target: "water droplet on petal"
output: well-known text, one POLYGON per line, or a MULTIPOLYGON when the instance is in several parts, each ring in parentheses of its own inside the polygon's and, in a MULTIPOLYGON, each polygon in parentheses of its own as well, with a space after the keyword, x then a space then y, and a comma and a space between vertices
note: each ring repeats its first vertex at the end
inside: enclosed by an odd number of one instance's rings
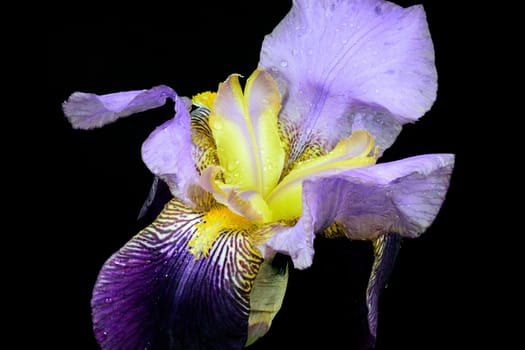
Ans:
POLYGON ((233 172, 236 168, 235 163, 228 163, 226 166, 226 170, 230 172, 233 172))
POLYGON ((102 342, 106 340, 108 335, 108 332, 107 331, 103 331, 100 336, 100 341, 102 341, 102 342))
POLYGON ((216 130, 219 130, 223 128, 223 121, 219 119, 214 119, 212 123, 212 128, 216 130))
POLYGON ((107 297, 104 299, 104 303, 109 304, 113 302, 113 301, 111 297, 107 297))
POLYGON ((288 62, 286 60, 282 60, 280 63, 280 66, 283 67, 283 68, 288 66, 288 62))

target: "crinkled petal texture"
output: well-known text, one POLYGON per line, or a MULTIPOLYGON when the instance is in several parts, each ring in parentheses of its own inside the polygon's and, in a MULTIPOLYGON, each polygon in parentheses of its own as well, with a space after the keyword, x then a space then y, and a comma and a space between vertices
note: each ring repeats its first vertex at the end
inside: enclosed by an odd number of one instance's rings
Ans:
POLYGON ((430 154, 403 159, 399 161, 352 169, 337 175, 306 180, 303 184, 303 214, 294 227, 275 227, 277 234, 266 242, 266 256, 275 251, 290 255, 296 268, 305 268, 311 265, 313 256, 313 246, 314 234, 322 232, 336 222, 350 239, 366 239, 371 240, 388 233, 397 233, 404 237, 417 237, 429 227, 438 213, 446 195, 454 162, 454 154, 430 154))
POLYGON ((103 349, 220 349, 241 349, 248 340, 249 296, 263 258, 252 245, 243 231, 222 230, 206 257, 197 258, 187 250, 189 242, 196 232, 196 226, 203 221, 203 213, 193 212, 178 201, 171 200, 155 222, 138 234, 104 264, 97 280, 92 299, 92 310, 95 336, 103 349))
POLYGON ((429 110, 435 99, 437 87, 437 75, 434 63, 434 52, 423 6, 413 6, 406 9, 387 1, 373 0, 340 1, 334 0, 295 0, 290 12, 263 42, 259 66, 270 71, 277 80, 285 97, 281 117, 295 133, 296 144, 291 156, 292 161, 317 136, 330 148, 342 137, 348 136, 353 129, 366 129, 372 133, 381 153, 394 142, 404 123, 416 120, 429 110))

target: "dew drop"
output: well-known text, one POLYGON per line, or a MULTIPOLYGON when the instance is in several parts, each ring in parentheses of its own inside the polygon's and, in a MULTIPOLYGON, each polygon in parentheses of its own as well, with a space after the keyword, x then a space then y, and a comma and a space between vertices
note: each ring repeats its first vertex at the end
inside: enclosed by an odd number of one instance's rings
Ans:
POLYGON ((108 336, 108 332, 107 331, 103 331, 101 334, 100 339, 100 341, 104 341, 106 340, 108 336))
POLYGON ((232 163, 228 163, 226 167, 227 171, 231 173, 235 172, 237 169, 238 171, 239 161, 236 161, 232 163))
POLYGON ((283 68, 288 66, 288 62, 286 60, 282 60, 280 63, 280 66, 283 67, 283 68))
POLYGON ((223 121, 219 119, 215 119, 212 124, 212 128, 216 130, 219 130, 223 128, 223 121))
POLYGON ((128 259, 127 258, 117 257, 117 259, 116 257, 114 261, 115 263, 115 264, 125 267, 127 264, 128 259))
POLYGON ((269 172, 273 171, 274 167, 275 166, 271 163, 269 164, 265 164, 264 169, 265 172, 269 172))
POLYGON ((107 297, 104 299, 104 303, 109 304, 113 302, 113 301, 111 297, 107 297))

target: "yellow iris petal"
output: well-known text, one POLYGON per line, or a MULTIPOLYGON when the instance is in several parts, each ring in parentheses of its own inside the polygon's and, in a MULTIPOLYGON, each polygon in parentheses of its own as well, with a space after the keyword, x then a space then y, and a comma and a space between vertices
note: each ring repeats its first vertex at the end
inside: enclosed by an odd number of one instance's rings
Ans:
POLYGON ((276 186, 281 174, 283 168, 285 156, 285 152, 278 133, 278 116, 281 106, 281 96, 276 83, 269 74, 261 70, 256 70, 247 81, 245 92, 245 99, 252 124, 253 124, 254 134, 258 147, 261 176, 260 193, 265 197, 276 186))
POLYGON ((250 77, 247 82, 244 95, 239 83, 238 75, 231 75, 224 83, 220 84, 209 119, 209 123, 217 146, 217 153, 226 184, 234 184, 245 190, 255 190, 264 196, 274 188, 280 176, 284 161, 284 151, 279 138, 277 123, 277 115, 280 109, 281 97, 276 84, 268 74, 261 70, 256 70, 250 77))
POLYGON ((220 171, 220 167, 215 166, 211 166, 204 170, 201 176, 200 181, 201 186, 207 191, 212 193, 217 202, 227 206, 233 212, 249 220, 254 223, 266 223, 272 221, 272 214, 266 202, 258 191, 250 190, 243 190, 234 185, 226 184, 216 178, 220 171))
POLYGON ((331 152, 323 156, 300 163, 281 181, 269 195, 266 200, 270 209, 274 214, 274 220, 281 219, 293 219, 299 217, 302 212, 302 182, 307 179, 315 176, 334 175, 343 171, 351 168, 367 166, 375 163, 376 159, 375 155, 370 155, 374 141, 372 135, 366 131, 359 130, 352 133, 350 137, 342 139, 331 152))

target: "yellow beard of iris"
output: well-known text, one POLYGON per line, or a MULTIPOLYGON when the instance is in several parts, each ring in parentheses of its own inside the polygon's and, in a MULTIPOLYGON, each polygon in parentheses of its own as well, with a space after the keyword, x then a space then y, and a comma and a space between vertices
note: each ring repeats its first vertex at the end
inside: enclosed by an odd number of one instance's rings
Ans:
POLYGON ((376 155, 373 150, 373 136, 365 130, 354 131, 350 137, 342 139, 328 154, 296 164, 286 176, 282 177, 282 172, 285 160, 285 151, 279 135, 278 122, 278 115, 281 108, 281 97, 277 84, 269 74, 261 69, 257 69, 247 80, 243 93, 237 74, 232 75, 220 85, 217 93, 206 92, 193 97, 193 104, 210 109, 209 123, 216 146, 219 165, 213 165, 204 170, 201 175, 200 184, 204 189, 213 194, 214 198, 234 213, 256 225, 283 220, 297 219, 302 214, 302 184, 304 180, 313 177, 334 175, 350 168, 361 167, 376 163, 376 155))
POLYGON ((202 221, 195 225, 196 231, 188 243, 189 250, 195 257, 195 261, 202 257, 208 257, 209 252, 213 244, 223 230, 242 230, 246 231, 253 227, 253 224, 248 220, 232 212, 227 207, 219 206, 211 209, 202 219, 202 221))

